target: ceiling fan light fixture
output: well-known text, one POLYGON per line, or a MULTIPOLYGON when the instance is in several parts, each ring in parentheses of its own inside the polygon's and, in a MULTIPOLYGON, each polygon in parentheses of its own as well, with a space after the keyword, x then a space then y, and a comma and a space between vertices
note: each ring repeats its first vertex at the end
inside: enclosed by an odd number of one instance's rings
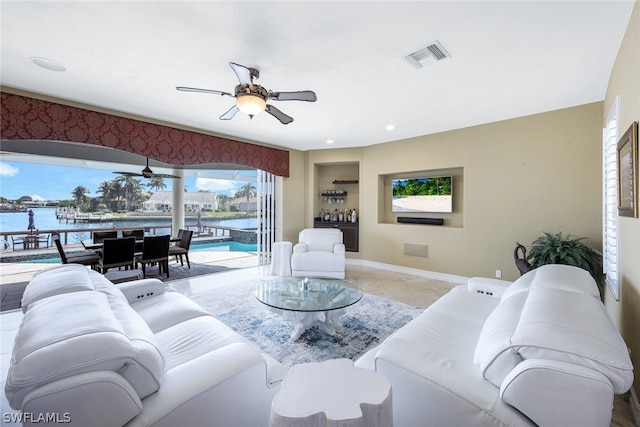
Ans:
POLYGON ((237 98, 236 104, 239 110, 251 116, 258 114, 266 110, 266 102, 264 98, 251 94, 239 94, 237 98))

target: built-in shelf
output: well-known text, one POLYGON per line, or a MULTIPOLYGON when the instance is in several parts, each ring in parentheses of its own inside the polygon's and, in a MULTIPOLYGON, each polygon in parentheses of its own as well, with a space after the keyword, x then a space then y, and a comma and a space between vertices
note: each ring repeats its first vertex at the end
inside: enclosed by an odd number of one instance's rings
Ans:
POLYGON ((357 180, 335 180, 334 179, 333 184, 357 184, 360 182, 357 180))
POLYGON ((347 192, 345 191, 331 190, 326 190, 321 193, 322 196, 329 197, 345 197, 347 196, 347 192))

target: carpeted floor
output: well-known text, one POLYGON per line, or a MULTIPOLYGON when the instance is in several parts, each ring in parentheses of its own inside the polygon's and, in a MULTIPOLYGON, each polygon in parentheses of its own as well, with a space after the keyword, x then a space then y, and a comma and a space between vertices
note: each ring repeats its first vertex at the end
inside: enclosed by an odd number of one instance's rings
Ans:
POLYGON ((207 309, 217 318, 260 347, 262 351, 272 356, 287 366, 300 363, 337 358, 347 358, 355 360, 369 349, 377 345, 387 336, 424 310, 366 293, 359 302, 347 308, 347 312, 341 318, 342 326, 338 327, 335 335, 330 335, 314 327, 304 332, 300 338, 294 342, 289 339, 295 325, 283 320, 280 315, 272 312, 255 298, 254 293, 257 286, 256 282, 249 281, 244 283, 188 296, 207 309))

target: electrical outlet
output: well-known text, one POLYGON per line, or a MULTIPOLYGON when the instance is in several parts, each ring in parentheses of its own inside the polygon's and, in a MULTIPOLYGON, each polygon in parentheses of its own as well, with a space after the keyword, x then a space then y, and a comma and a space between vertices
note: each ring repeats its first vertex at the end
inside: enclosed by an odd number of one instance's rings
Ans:
POLYGON ((502 274, 501 270, 496 270, 495 273, 495 278, 501 279, 502 278, 502 274))

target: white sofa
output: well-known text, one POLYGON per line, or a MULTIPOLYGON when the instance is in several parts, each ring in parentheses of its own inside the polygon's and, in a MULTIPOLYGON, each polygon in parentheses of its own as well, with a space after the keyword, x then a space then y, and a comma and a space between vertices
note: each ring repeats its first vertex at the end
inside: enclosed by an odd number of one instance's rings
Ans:
POLYGON ((395 426, 433 425, 438 426, 609 426, 614 394, 627 392, 633 383, 633 369, 626 346, 600 300, 598 287, 587 272, 575 267, 550 264, 527 273, 512 284, 492 279, 474 278, 455 288, 356 362, 356 366, 375 370, 387 376, 392 384, 395 426))
POLYGON ((299 241, 293 248, 293 252, 291 258, 291 264, 292 276, 297 277, 314 277, 344 279, 345 275, 345 247, 343 243, 343 236, 342 231, 336 228, 309 228, 302 230, 299 234, 299 241))
POLYGON ((75 426, 259 426, 268 424, 271 403, 287 370, 188 298, 155 279, 138 280, 115 286, 101 275, 80 265, 69 264, 46 270, 34 276, 26 289, 22 300, 24 315, 16 337, 5 388, 6 395, 11 407, 30 415, 24 419, 42 420, 43 416, 54 416, 75 426))

